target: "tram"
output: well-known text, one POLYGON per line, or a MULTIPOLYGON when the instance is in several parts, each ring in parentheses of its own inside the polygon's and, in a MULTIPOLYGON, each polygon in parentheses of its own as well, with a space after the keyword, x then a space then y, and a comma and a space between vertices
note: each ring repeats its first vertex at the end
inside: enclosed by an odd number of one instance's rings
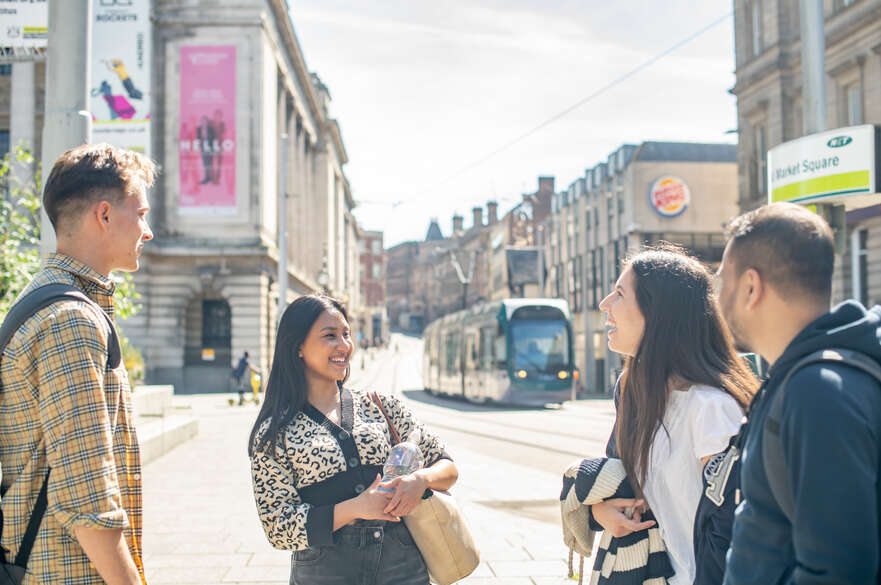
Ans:
POLYGON ((527 405, 558 403, 571 399, 577 374, 574 363, 573 338, 568 303, 559 299, 507 299, 478 305, 443 317, 430 323, 424 331, 423 380, 428 393, 463 397, 470 401, 480 403, 488 401, 527 405))

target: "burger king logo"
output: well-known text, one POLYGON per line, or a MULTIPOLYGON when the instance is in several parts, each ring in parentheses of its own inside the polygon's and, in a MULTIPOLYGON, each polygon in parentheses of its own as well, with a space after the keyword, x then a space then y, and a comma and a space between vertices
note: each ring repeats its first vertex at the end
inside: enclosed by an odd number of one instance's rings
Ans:
POLYGON ((690 192, 688 187, 681 179, 671 176, 663 176, 658 179, 652 184, 649 195, 650 204, 658 214, 664 217, 674 217, 679 215, 684 212, 690 202, 690 192))

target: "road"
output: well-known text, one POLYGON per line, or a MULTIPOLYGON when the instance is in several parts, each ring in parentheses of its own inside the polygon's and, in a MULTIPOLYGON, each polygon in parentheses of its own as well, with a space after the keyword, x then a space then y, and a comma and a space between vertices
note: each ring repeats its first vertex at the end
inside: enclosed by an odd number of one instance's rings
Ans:
MULTIPOLYGON (((421 390, 421 340, 394 334, 390 349, 373 352, 355 358, 350 386, 405 396, 414 413, 441 437, 460 470, 460 479, 452 491, 459 501, 481 551, 481 564, 472 576, 460 582, 466 585, 559 585, 573 582, 566 579, 567 552, 561 541, 558 498, 562 471, 573 460, 601 453, 615 416, 609 400, 582 401, 546 409, 472 405, 460 400, 431 397, 421 390)), ((288 583, 291 553, 271 549, 256 516, 245 447, 257 411, 255 406, 229 407, 224 394, 175 396, 176 405, 191 409, 201 424, 198 436, 144 467, 145 562, 149 584, 227 584, 288 583)))
MULTIPOLYGON (((422 341, 418 338, 395 334, 388 352, 381 355, 375 367, 352 379, 353 387, 396 393, 405 397, 416 415, 443 439, 454 459, 458 460, 457 453, 494 458, 499 483, 511 487, 492 486, 492 497, 476 502, 500 506, 506 501, 513 503, 511 510, 523 509, 550 522, 559 523, 558 499, 561 472, 574 460, 602 454, 614 421, 614 407, 609 400, 581 401, 557 407, 535 408, 472 404, 461 399, 431 396, 421 388, 422 341), (532 477, 550 475, 538 485, 553 485, 555 489, 527 489, 531 497, 521 497, 524 490, 513 486, 523 483, 517 474, 524 469, 529 470, 532 477)), ((468 471, 466 467, 462 482, 466 483, 468 471)))

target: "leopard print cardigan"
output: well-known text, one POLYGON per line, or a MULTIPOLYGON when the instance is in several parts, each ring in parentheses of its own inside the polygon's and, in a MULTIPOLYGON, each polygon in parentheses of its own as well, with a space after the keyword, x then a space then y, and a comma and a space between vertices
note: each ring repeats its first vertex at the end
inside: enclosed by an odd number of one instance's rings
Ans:
MULTIPOLYGON (((380 471, 390 451, 392 441, 385 418, 364 391, 341 389, 341 425, 333 424, 308 403, 280 433, 276 448, 271 452, 255 450, 251 459, 252 481, 258 514, 269 542, 277 549, 294 551, 333 543, 333 505, 362 493, 380 471)), ((397 432, 405 438, 418 428, 422 437, 419 443, 426 466, 449 457, 439 439, 418 422, 399 398, 380 394, 381 400, 397 432)), ((266 420, 260 427, 257 437, 264 433, 270 421, 266 420)))

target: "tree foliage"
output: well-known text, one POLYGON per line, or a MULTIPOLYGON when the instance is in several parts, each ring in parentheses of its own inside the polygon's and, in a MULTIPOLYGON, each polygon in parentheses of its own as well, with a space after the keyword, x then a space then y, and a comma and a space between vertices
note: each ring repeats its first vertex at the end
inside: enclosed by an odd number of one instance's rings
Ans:
MULTIPOLYGON (((42 186, 40 165, 34 163, 32 152, 21 146, 17 146, 0 160, 0 321, 5 316, 14 301, 40 268, 41 261, 40 254, 41 203, 40 196, 42 186), (36 169, 32 172, 22 173, 18 169, 36 169)), ((137 301, 142 297, 135 289, 131 273, 117 273, 112 276, 117 286, 114 298, 114 310, 116 318, 124 320, 140 312, 141 306, 137 301)))

